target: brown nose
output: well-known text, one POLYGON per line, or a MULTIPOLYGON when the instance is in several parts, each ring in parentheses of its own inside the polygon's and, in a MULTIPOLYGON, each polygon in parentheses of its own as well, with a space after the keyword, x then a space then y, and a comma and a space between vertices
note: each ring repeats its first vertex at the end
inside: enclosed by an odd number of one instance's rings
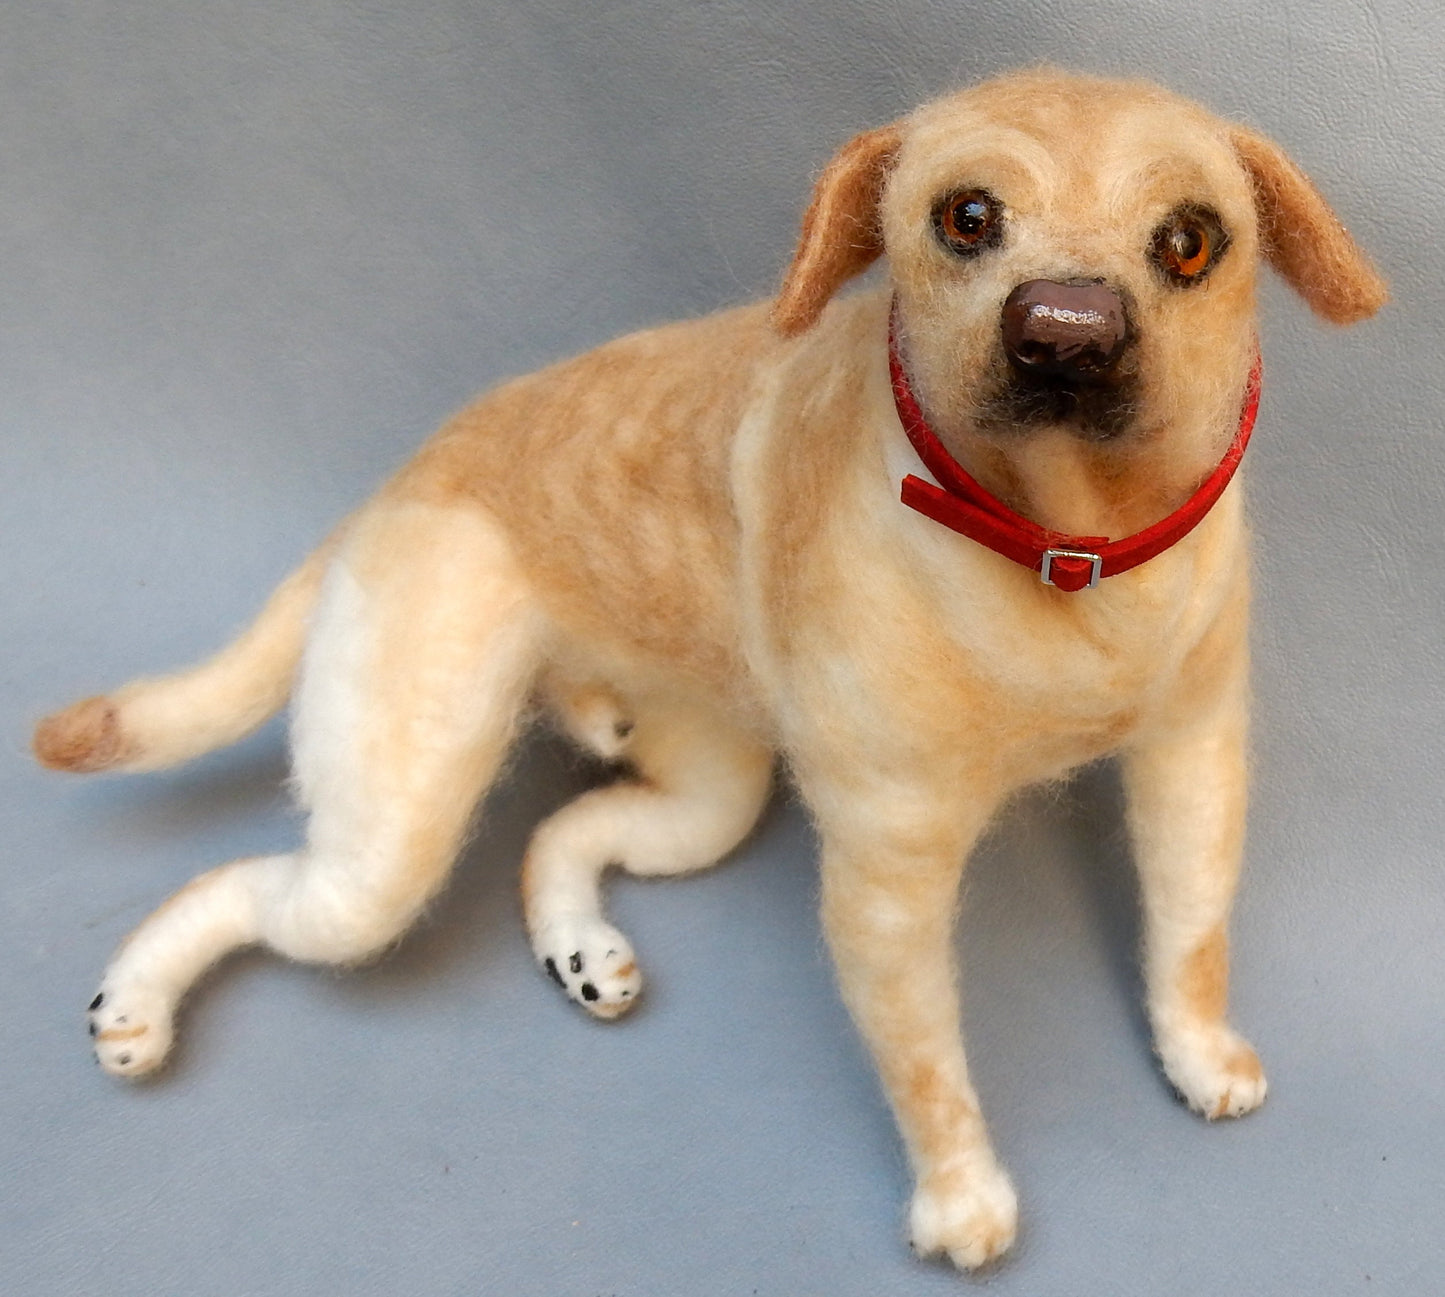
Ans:
POLYGON ((1105 381, 1124 351, 1128 335, 1127 315, 1120 296, 1104 284, 1092 282, 1063 283, 1047 280, 1032 280, 1019 285, 1007 298, 1002 309, 1003 345, 1012 364, 1024 375, 1068 383, 1085 384, 1105 381))

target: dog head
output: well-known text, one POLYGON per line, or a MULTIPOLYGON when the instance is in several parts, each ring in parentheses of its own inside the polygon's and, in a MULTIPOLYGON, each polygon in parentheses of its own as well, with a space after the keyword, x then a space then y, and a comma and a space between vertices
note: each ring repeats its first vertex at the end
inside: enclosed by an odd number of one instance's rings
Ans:
POLYGON ((1151 85, 1036 71, 1004 77, 926 106, 899 122, 858 136, 843 148, 820 178, 772 319, 785 336, 808 330, 838 287, 886 251, 908 370, 927 415, 949 447, 1013 441, 1040 431, 1115 453, 1159 442, 1166 432, 1194 459, 1217 452, 1232 433, 1253 354, 1256 270, 1264 259, 1323 317, 1342 324, 1365 318, 1384 304, 1386 286, 1307 178, 1274 143, 1151 85))

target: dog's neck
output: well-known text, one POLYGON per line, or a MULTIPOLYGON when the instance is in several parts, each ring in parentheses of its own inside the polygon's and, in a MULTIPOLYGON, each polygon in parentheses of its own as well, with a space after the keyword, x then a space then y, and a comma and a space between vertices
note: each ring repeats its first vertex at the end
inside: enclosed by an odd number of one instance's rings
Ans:
MULTIPOLYGON (((1245 408, 1231 403, 1217 411, 1193 410, 1165 426, 1136 428, 1126 436, 1099 442, 1065 427, 1033 427, 1006 434, 939 426, 930 419, 924 397, 914 388, 905 358, 890 336, 894 380, 905 390, 897 399, 912 406, 912 420, 924 423, 924 437, 1003 506, 1047 531, 1068 536, 1122 539, 1149 528, 1189 503, 1226 456, 1236 463, 1253 421, 1257 390, 1257 371, 1245 391, 1245 408)), ((911 420, 900 403, 898 411, 906 426, 911 420)))
POLYGON ((1012 509, 1048 529, 1074 535, 1117 537, 1134 533, 1175 509, 1199 483, 1197 471, 1177 482, 1155 447, 1098 447, 1062 429, 1042 429, 1022 433, 1009 444, 993 436, 965 435, 942 438, 948 451, 977 480, 1012 509))
MULTIPOLYGON (((1258 405, 1259 370, 1257 357, 1243 401, 1234 440, 1210 473, 1199 475, 1195 487, 1177 508, 1161 512, 1155 504, 1151 521, 1136 525, 1131 514, 1172 493, 1176 478, 1160 454, 1145 457, 1142 475, 1136 461, 1101 465, 1098 455, 1086 456, 1080 439, 1062 430, 1034 430, 1024 446, 979 472, 997 479, 1001 486, 992 491, 965 467, 930 425, 914 393, 896 336, 896 316, 889 333, 889 374, 896 411, 911 445, 936 481, 908 474, 901 483, 903 504, 1036 572, 1044 582, 1071 592, 1134 568, 1172 547, 1204 519, 1229 484, 1247 446, 1258 405), (1031 509, 1031 517, 1002 497, 1010 493, 1031 509)), ((1176 444, 1186 438, 1150 439, 1155 444, 1176 444)))

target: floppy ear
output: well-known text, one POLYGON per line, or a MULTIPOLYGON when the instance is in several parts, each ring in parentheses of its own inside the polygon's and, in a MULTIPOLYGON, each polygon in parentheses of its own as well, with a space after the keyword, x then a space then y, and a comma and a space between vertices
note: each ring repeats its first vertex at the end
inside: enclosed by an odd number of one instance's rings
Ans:
POLYGON ((1236 153, 1251 177, 1255 191, 1262 249, 1271 266, 1299 293, 1317 314, 1335 323, 1349 324, 1372 316, 1388 299, 1387 285, 1303 171, 1273 142, 1241 127, 1230 132, 1236 153))
POLYGON ((838 286, 867 268, 884 251, 877 213, 884 185, 899 148, 901 133, 896 123, 860 134, 847 143, 836 155, 816 183, 810 205, 804 217, 798 246, 770 315, 774 326, 784 336, 795 336, 813 325, 838 286))

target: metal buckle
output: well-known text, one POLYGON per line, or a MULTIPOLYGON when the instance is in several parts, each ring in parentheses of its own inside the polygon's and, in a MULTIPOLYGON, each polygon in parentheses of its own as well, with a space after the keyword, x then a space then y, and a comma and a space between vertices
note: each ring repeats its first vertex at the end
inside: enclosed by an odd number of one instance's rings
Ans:
POLYGON ((1099 583, 1101 574, 1102 558, 1099 554, 1087 551, 1051 548, 1044 551, 1040 574, 1042 583, 1055 587, 1051 577, 1052 562, 1057 558, 1087 559, 1092 566, 1087 588, 1095 588, 1099 583))

